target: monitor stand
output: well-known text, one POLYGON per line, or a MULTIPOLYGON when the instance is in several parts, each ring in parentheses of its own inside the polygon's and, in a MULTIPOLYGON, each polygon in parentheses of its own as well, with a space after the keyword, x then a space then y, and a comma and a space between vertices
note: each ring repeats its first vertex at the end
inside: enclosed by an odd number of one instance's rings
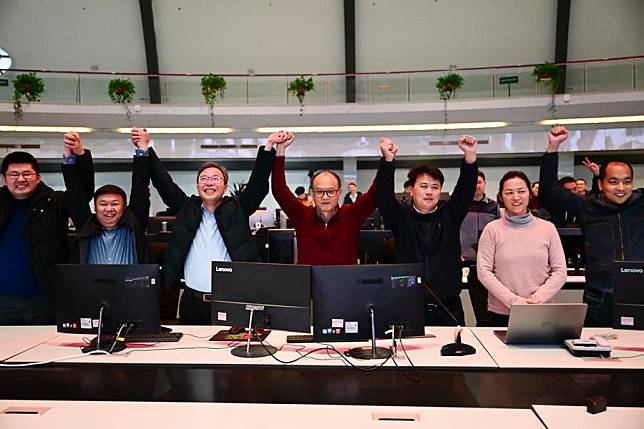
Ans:
POLYGON ((381 347, 377 347, 376 344, 375 317, 376 316, 372 305, 369 309, 370 313, 371 329, 371 346, 353 348, 347 351, 347 355, 356 359, 386 359, 391 357, 392 353, 389 348, 381 347))
POLYGON ((263 344, 249 344, 254 333, 252 326, 253 314, 255 310, 260 311, 264 311, 264 306, 260 305, 252 305, 248 304, 245 309, 250 311, 248 328, 245 329, 248 334, 247 342, 245 346, 237 346, 231 350, 231 354, 237 357, 248 358, 252 358, 263 357, 275 354, 277 350, 275 347, 263 344))
POLYGON ((103 313, 105 309, 105 305, 101 305, 99 309, 98 331, 96 337, 90 341, 89 345, 80 349, 84 353, 88 353, 100 350, 110 353, 121 351, 127 347, 123 341, 117 341, 116 338, 118 335, 113 337, 111 336, 102 336, 101 333, 103 322, 103 313))

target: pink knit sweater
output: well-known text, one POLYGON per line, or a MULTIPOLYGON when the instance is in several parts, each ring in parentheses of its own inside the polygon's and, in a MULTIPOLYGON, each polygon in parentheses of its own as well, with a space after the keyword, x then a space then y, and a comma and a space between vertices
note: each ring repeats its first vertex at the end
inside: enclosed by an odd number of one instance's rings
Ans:
POLYGON ((505 216, 488 224, 483 231, 478 245, 477 266, 477 274, 480 281, 488 290, 488 310, 498 314, 509 315, 512 304, 522 297, 526 298, 531 297, 542 303, 550 302, 565 283, 567 274, 564 252, 557 230, 552 223, 536 218, 529 225, 517 225, 510 223, 505 216))

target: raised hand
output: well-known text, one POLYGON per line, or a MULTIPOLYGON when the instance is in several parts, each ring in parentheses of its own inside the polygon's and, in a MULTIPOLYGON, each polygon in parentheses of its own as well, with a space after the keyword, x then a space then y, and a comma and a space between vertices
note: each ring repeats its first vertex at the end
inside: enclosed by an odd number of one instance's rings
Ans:
POLYGON ((381 152, 385 160, 389 162, 393 161, 398 151, 398 146, 394 142, 387 138, 382 138, 379 143, 381 152))
POLYGON ((277 145, 277 156, 284 156, 285 154, 286 148, 292 144, 295 138, 294 133, 287 131, 281 130, 271 134, 267 140, 266 147, 269 151, 273 145, 277 145))
POLYGON ((150 136, 146 128, 135 128, 137 127, 131 129, 131 140, 135 147, 144 151, 148 149, 150 141, 150 136))
POLYGON ((476 161, 476 155, 478 143, 477 139, 472 136, 468 135, 462 135, 458 141, 458 147, 462 150, 464 154, 464 158, 466 163, 471 164, 476 161))
POLYGON ((551 128, 547 134, 548 141, 547 152, 557 152, 561 143, 567 139, 568 135, 568 130, 563 126, 556 126, 551 128))
POLYGON ((68 157, 73 154, 79 156, 84 154, 84 148, 79 132, 69 132, 64 134, 64 155, 68 157))
POLYGON ((586 168, 592 172, 594 176, 599 176, 600 167, 599 165, 595 163, 590 161, 591 160, 587 157, 586 156, 582 162, 582 163, 586 168))

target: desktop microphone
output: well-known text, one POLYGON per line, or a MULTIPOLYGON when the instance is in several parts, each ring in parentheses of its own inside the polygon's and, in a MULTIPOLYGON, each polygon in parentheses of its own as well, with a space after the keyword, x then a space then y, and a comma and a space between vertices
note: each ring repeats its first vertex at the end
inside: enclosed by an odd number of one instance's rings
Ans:
POLYGON ((437 295, 429 286, 426 281, 422 281, 422 283, 425 288, 446 312, 456 323, 455 338, 454 342, 442 346, 441 351, 441 356, 463 356, 477 353, 476 349, 472 346, 462 342, 461 337, 462 328, 459 322, 456 318, 437 295))

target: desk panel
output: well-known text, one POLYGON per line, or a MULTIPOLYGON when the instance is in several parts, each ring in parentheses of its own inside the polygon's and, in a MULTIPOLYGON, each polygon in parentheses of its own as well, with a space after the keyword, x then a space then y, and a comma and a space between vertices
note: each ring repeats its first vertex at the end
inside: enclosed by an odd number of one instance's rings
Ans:
POLYGON ((569 353, 563 346, 531 345, 506 345, 494 335, 494 330, 503 328, 471 328, 475 335, 484 346, 500 368, 536 368, 547 369, 558 368, 608 370, 644 369, 644 331, 614 330, 610 328, 584 328, 581 337, 586 339, 594 335, 602 335, 608 338, 613 348, 611 359, 597 358, 586 358, 576 357, 569 353))
POLYGON ((594 429, 640 429, 644 428, 644 408, 608 407, 606 411, 596 414, 591 414, 587 412, 586 407, 580 406, 564 406, 542 405, 534 405, 533 409, 548 429, 569 429, 573 428, 594 429))
POLYGON ((142 428, 248 428, 254 426, 264 429, 307 428, 311 429, 346 428, 412 428, 445 427, 460 429, 480 428, 485 429, 544 429, 536 416, 530 409, 439 408, 295 405, 245 404, 218 403, 214 404, 192 403, 109 402, 54 401, 0 401, 0 428, 27 429, 47 427, 109 429, 119 426, 142 428), (41 414, 2 414, 6 410, 13 412, 38 412, 41 414))
POLYGON ((57 336, 56 328, 49 326, 6 326, 0 328, 0 361, 3 361, 11 357, 50 339, 57 336))
MULTIPOLYGON (((278 348, 277 357, 281 362, 269 356, 260 358, 246 359, 233 356, 230 352, 233 346, 246 343, 215 342, 207 340, 218 331, 228 327, 216 326, 175 326, 175 330, 185 333, 183 338, 177 343, 131 344, 124 351, 110 355, 91 355, 65 360, 66 363, 78 362, 85 363, 156 364, 281 365, 285 362, 297 366, 348 366, 353 365, 368 367, 382 364, 383 360, 364 361, 351 358, 343 359, 336 352, 325 349, 323 345, 315 343, 298 344, 286 344, 286 337, 289 333, 282 331, 272 331, 265 341, 278 348), (296 362, 291 362, 310 352, 314 352, 296 362)), ((388 367, 404 366, 429 367, 486 368, 496 368, 496 364, 469 329, 465 329, 462 334, 463 341, 474 346, 477 350, 477 354, 460 357, 444 357, 440 355, 441 346, 454 341, 454 328, 444 327, 427 329, 428 334, 427 338, 417 338, 403 339, 404 352, 400 347, 394 362, 392 358, 383 364, 388 367)), ((12 358, 9 362, 32 362, 45 361, 80 353, 80 348, 84 345, 83 336, 75 334, 54 334, 56 328, 52 326, 52 338, 29 350, 12 358)), ((333 343, 333 348, 342 353, 352 347, 369 345, 366 341, 359 343, 333 343)), ((387 347, 391 344, 391 340, 377 340, 378 345, 387 347)))

